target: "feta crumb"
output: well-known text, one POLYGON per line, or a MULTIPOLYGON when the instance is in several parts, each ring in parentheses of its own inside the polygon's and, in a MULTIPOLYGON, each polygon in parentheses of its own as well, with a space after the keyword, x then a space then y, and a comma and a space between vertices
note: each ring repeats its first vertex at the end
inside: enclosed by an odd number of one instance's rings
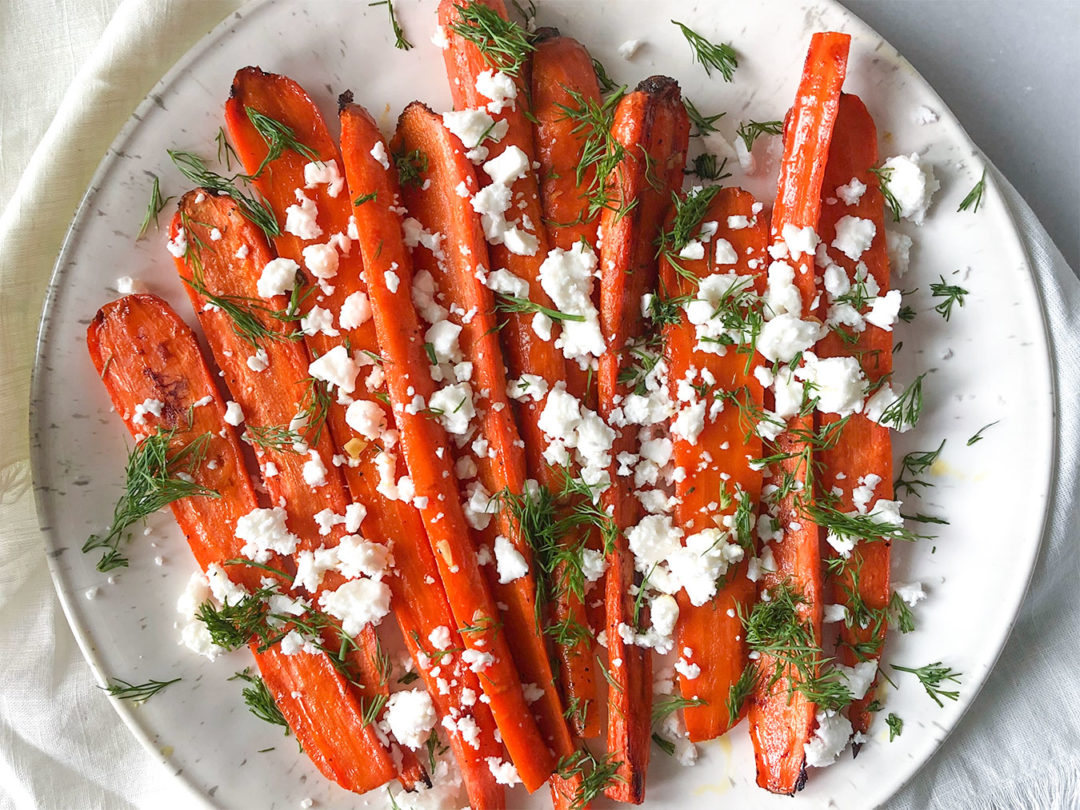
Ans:
POLYGON ((408 748, 415 750, 422 747, 438 719, 430 695, 421 689, 399 691, 391 695, 387 701, 385 718, 395 739, 408 748))
POLYGON ((304 240, 315 239, 322 235, 323 231, 317 223, 317 206, 315 202, 306 196, 303 189, 297 188, 294 193, 297 203, 286 208, 286 216, 285 231, 304 240))
POLYGON ((868 187, 855 176, 848 183, 837 187, 836 194, 846 205, 850 206, 858 204, 868 187))
POLYGON ((389 611, 390 599, 389 586, 380 580, 365 578, 357 578, 344 583, 335 590, 322 592, 318 603, 328 613, 342 621, 342 628, 347 635, 354 636, 361 632, 368 624, 378 624, 389 611))
POLYGON ((337 345, 327 352, 309 364, 308 372, 313 378, 324 381, 347 394, 352 394, 355 389, 356 377, 359 371, 359 367, 343 345, 337 345))
POLYGON ((500 584, 507 584, 528 575, 528 565, 524 558, 505 536, 499 535, 495 538, 494 551, 500 584))
POLYGON ((851 723, 843 715, 833 711, 817 712, 817 725, 812 738, 805 743, 804 749, 807 767, 823 767, 833 764, 846 746, 852 733, 851 723))
POLYGON ((370 155, 385 169, 390 169, 390 164, 389 157, 387 153, 385 145, 382 140, 377 140, 370 150, 370 155))
POLYGON ((231 425, 236 426, 240 425, 244 420, 244 415, 241 406, 234 401, 229 400, 226 404, 226 411, 224 417, 225 422, 231 425))
POLYGON ((876 233, 876 227, 872 220, 846 215, 835 223, 836 236, 831 244, 835 248, 853 260, 858 260, 871 245, 876 233))
POLYGON ((257 508, 237 519, 234 536, 245 543, 241 550, 241 555, 256 562, 265 563, 269 561, 272 553, 288 555, 294 554, 300 539, 290 532, 286 524, 287 512, 281 507, 275 507, 271 509, 257 508))
POLYGON ((922 224, 934 194, 941 186, 935 177, 932 166, 923 164, 918 154, 908 156, 901 155, 889 158, 884 163, 882 169, 888 178, 886 182, 889 189, 898 204, 900 216, 918 225, 922 224))
POLYGON ((634 57, 642 45, 641 40, 632 39, 623 42, 618 48, 619 56, 628 61, 634 57))
POLYGON ((285 258, 276 258, 267 263, 263 268, 260 277, 257 282, 257 292, 260 297, 266 299, 291 291, 295 285, 296 275, 300 268, 295 261, 285 258))

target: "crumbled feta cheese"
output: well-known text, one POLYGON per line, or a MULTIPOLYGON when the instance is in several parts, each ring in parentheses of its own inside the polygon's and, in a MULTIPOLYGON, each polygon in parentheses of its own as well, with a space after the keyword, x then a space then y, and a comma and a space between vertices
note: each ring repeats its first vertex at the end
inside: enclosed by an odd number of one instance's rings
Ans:
POLYGON ((396 272, 392 270, 384 271, 384 279, 387 289, 392 293, 396 293, 400 284, 400 279, 396 272))
POLYGON ((359 371, 359 367, 342 344, 333 348, 309 364, 308 372, 313 378, 324 381, 347 394, 352 394, 355 389, 356 377, 359 371))
POLYGON ((731 243, 726 239, 720 238, 716 240, 715 249, 715 263, 718 265, 732 265, 738 263, 738 255, 731 243))
POLYGON ((326 476, 327 469, 323 462, 319 453, 314 449, 309 451, 309 460, 302 465, 302 474, 306 483, 312 487, 317 487, 324 486, 327 482, 326 476))
POLYGON ((767 285, 764 298, 766 306, 765 317, 769 319, 788 314, 798 317, 802 315, 802 298, 800 290, 794 283, 795 270, 791 265, 783 261, 774 261, 769 266, 767 273, 767 285))
MULTIPOLYGON (((483 140, 489 138, 496 142, 501 141, 508 129, 508 123, 505 119, 497 122, 486 112, 481 109, 468 109, 460 111, 443 113, 442 118, 444 126, 462 142, 463 147, 467 150, 477 150, 483 140)), ((488 152, 485 148, 483 157, 476 155, 481 162, 488 152)), ((469 196, 465 194, 460 196, 469 196)))
POLYGON ((821 359, 811 352, 805 352, 803 356, 803 365, 794 372, 796 377, 814 386, 813 395, 818 398, 817 410, 824 413, 834 413, 843 416, 862 411, 866 380, 858 359, 854 357, 836 357, 821 359))
POLYGON ((835 623, 847 620, 848 612, 847 607, 842 604, 825 604, 824 608, 823 623, 835 623))
POLYGON ((429 409, 438 415, 439 420, 448 433, 456 435, 465 435, 469 430, 470 423, 476 414, 471 384, 464 382, 444 386, 433 393, 428 404, 429 409))
POLYGON ((231 425, 236 426, 240 425, 244 420, 244 415, 241 406, 234 401, 229 400, 226 404, 226 412, 224 416, 225 422, 231 425))
POLYGON ((299 542, 299 538, 290 532, 286 524, 287 516, 286 510, 278 506, 271 509, 258 508, 238 518, 235 530, 235 537, 245 542, 240 554, 245 557, 261 564, 269 561, 272 553, 290 555, 294 553, 299 542))
POLYGON ((527 155, 516 145, 510 145, 497 157, 484 162, 483 169, 491 179, 492 183, 506 186, 510 186, 513 182, 526 176, 530 165, 527 155))
POLYGON ((874 682, 878 669, 878 663, 875 659, 856 663, 853 667, 844 666, 839 664, 834 665, 834 669, 842 677, 853 697, 858 700, 864 697, 874 682))
POLYGON ((276 258, 267 263, 263 268, 260 277, 257 282, 257 291, 260 298, 268 299, 291 291, 295 285, 296 275, 299 270, 299 266, 295 261, 285 258, 276 258))
POLYGON ((137 293, 143 293, 147 291, 147 287, 143 281, 134 279, 130 276, 125 275, 117 278, 115 283, 118 294, 127 295, 137 293))
POLYGON ((435 725, 437 717, 430 695, 422 689, 413 689, 393 693, 387 701, 385 718, 395 739, 400 743, 411 749, 415 750, 423 746, 428 736, 435 725))
POLYGON ((166 248, 171 255, 176 258, 183 258, 186 254, 188 248, 185 229, 180 227, 174 237, 167 242, 166 248))
POLYGON ((820 323, 812 321, 804 321, 793 315, 785 313, 764 322, 758 338, 757 351, 770 362, 790 362, 797 354, 811 348, 824 334, 824 330, 820 323))
POLYGON ((351 329, 359 327, 371 319, 372 313, 369 299, 364 291, 356 291, 349 295, 342 304, 339 316, 339 324, 342 329, 351 329))
POLYGON ((913 117, 914 122, 923 125, 935 123, 939 120, 939 115, 932 109, 924 105, 921 105, 914 110, 913 117))
POLYGON ((908 607, 914 607, 921 601, 926 598, 926 595, 923 584, 918 582, 910 583, 896 583, 893 589, 896 594, 906 603, 908 607))
POLYGON ((313 336, 321 333, 331 337, 337 336, 341 333, 333 325, 333 315, 330 310, 314 305, 300 320, 300 329, 306 335, 313 336))
POLYGON ((354 636, 361 632, 368 624, 378 624, 389 611, 390 599, 390 589, 382 580, 359 578, 344 583, 335 590, 322 592, 318 603, 325 611, 342 622, 342 628, 347 635, 354 636))
POLYGON ((813 256, 820 239, 812 226, 805 226, 801 228, 788 223, 783 226, 782 236, 792 259, 797 261, 804 255, 813 256))
POLYGON ((441 50, 447 50, 449 47, 449 41, 446 30, 442 25, 437 25, 431 39, 431 43, 441 50))
POLYGON ((585 319, 580 321, 562 320, 562 332, 556 343, 566 358, 582 361, 601 356, 605 350, 605 343, 599 322, 598 311, 593 303, 592 296, 597 258, 591 247, 579 241, 568 251, 556 248, 549 252, 539 270, 540 284, 560 312, 585 319))
POLYGON ((385 145, 382 140, 377 140, 370 150, 370 155, 385 169, 390 169, 390 164, 389 157, 387 153, 385 145))
POLYGON ((823 767, 833 764, 846 746, 852 733, 851 723, 843 715, 833 711, 817 712, 817 725, 813 737, 805 743, 804 749, 806 766, 811 767, 823 767))
POLYGON ((871 245, 876 232, 876 227, 872 220, 846 215, 835 223, 836 236, 831 244, 835 248, 853 260, 858 260, 871 245))
POLYGON ((932 166, 923 163, 917 154, 893 156, 885 161, 882 168, 888 188, 898 205, 900 216, 918 225, 922 224, 934 194, 941 186, 935 177, 932 166))
POLYGON ((245 361, 247 365, 252 371, 259 372, 263 372, 269 365, 269 358, 265 348, 258 348, 255 353, 245 361))
POLYGON ((495 538, 494 551, 500 584, 507 584, 528 575, 528 564, 520 553, 506 537, 499 535, 495 538))
POLYGON ((855 176, 848 183, 837 187, 836 194, 846 205, 850 206, 858 204, 868 187, 855 176))
POLYGON ((618 48, 619 56, 628 61, 632 59, 638 51, 642 44, 641 40, 631 39, 623 42, 618 48))
POLYGON ((517 95, 517 87, 512 77, 500 71, 487 70, 480 73, 477 77, 475 83, 476 91, 481 95, 491 100, 486 106, 489 112, 496 114, 501 112, 506 107, 513 109, 517 95))
POLYGON ((338 197, 345 184, 345 179, 341 174, 336 160, 332 159, 324 162, 318 161, 306 163, 304 167, 305 188, 310 189, 318 185, 323 184, 327 186, 327 194, 332 198, 338 197))
POLYGON ((485 760, 489 769, 497 784, 512 786, 522 783, 516 767, 511 762, 502 760, 498 757, 486 757, 485 760))
POLYGON ((305 265, 314 277, 324 280, 337 276, 339 265, 339 258, 337 248, 332 244, 315 244, 304 247, 302 251, 303 260, 305 265))
POLYGON ((303 189, 297 188, 294 193, 297 203, 286 208, 286 214, 285 231, 304 240, 317 239, 323 232, 317 221, 318 212, 316 203, 306 196, 303 189))
POLYGON ((349 404, 345 415, 346 423, 355 431, 369 441, 378 441, 383 435, 388 427, 386 414, 384 409, 379 403, 369 400, 357 400, 349 404))
POLYGON ((145 415, 149 414, 160 418, 164 405, 163 401, 153 398, 147 398, 141 403, 136 405, 131 421, 136 425, 146 425, 145 415))

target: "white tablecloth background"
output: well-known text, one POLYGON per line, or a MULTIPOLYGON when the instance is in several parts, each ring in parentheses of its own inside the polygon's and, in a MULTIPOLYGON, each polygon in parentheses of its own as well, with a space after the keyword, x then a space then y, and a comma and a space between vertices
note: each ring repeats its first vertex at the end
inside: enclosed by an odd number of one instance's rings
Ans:
MULTIPOLYGON (((138 101, 173 62, 240 3, 235 0, 97 0, 34 2, 7 0, 0 5, 0 200, 9 200, 0 219, 0 753, 0 808, 177 808, 194 806, 198 800, 140 749, 97 688, 69 630, 54 594, 36 524, 28 459, 27 413, 28 389, 40 305, 60 242, 98 161, 138 101)), ((1060 425, 1058 469, 1049 530, 1029 596, 1005 652, 973 706, 938 754, 888 806, 892 808, 1024 808, 1052 810, 1080 807, 1080 506, 1076 501, 1080 471, 1080 412, 1074 399, 1080 388, 1080 284, 1024 201, 999 177, 1026 243, 1044 295, 1058 373, 1060 425)))

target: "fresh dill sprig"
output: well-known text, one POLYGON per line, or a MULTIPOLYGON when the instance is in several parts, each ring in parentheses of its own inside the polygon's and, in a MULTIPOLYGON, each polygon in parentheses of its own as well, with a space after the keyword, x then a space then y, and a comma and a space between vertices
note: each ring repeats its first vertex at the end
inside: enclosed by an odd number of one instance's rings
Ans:
POLYGON ((675 193, 671 194, 675 213, 670 226, 665 228, 657 238, 657 256, 663 256, 681 276, 694 283, 698 281, 696 276, 682 267, 679 254, 687 246, 697 233, 712 201, 721 190, 721 186, 708 186, 693 190, 683 197, 675 193))
POLYGON ((136 242, 144 236, 152 222, 155 228, 158 229, 158 216, 165 206, 174 196, 162 198, 161 194, 159 178, 155 175, 151 175, 153 179, 150 200, 137 234, 136 242))
POLYGON ((736 607, 744 629, 744 636, 750 649, 774 659, 773 672, 760 672, 761 677, 767 676, 769 689, 784 676, 788 680, 788 692, 796 691, 824 708, 838 709, 851 702, 852 694, 835 670, 821 671, 830 660, 825 657, 809 623, 802 615, 800 608, 807 600, 786 581, 769 590, 770 601, 758 601, 746 615, 741 606, 736 607))
POLYGON ((931 295, 935 298, 943 299, 933 307, 946 321, 950 320, 951 315, 954 304, 963 307, 965 298, 969 291, 957 285, 947 284, 942 274, 939 282, 931 282, 930 287, 931 295))
POLYGON ((290 732, 288 723, 274 699, 264 681, 260 676, 251 674, 250 670, 246 668, 232 676, 227 680, 240 680, 250 684, 242 689, 242 696, 245 704, 253 715, 257 718, 272 725, 281 726, 284 730, 285 736, 289 736, 290 732))
POLYGON ((105 688, 109 695, 119 699, 130 700, 141 703, 146 701, 170 685, 178 682, 182 679, 178 678, 166 681, 151 680, 141 684, 133 684, 118 678, 113 678, 105 688))
POLYGON ((393 158, 397 170, 399 182, 402 186, 410 185, 419 186, 424 182, 423 174, 427 172, 429 167, 428 156, 418 148, 408 152, 394 153, 393 158))
POLYGON ((358 207, 369 201, 376 200, 377 198, 377 190, 369 193, 358 196, 353 202, 353 207, 358 207))
POLYGON ((715 122, 726 115, 726 112, 710 115, 705 115, 699 111, 694 103, 688 98, 684 98, 684 106, 686 110, 689 121, 696 128, 696 137, 701 137, 718 131, 715 122))
POLYGON ((305 442, 310 445, 317 445, 334 401, 326 382, 312 377, 305 379, 307 387, 301 401, 300 409, 295 419, 297 424, 303 424, 303 437, 305 442))
POLYGON ((236 602, 225 604, 219 607, 209 600, 202 603, 196 610, 196 617, 206 628, 214 645, 229 651, 238 649, 246 644, 266 626, 267 608, 266 600, 275 592, 268 588, 262 588, 236 602))
POLYGON ((228 317, 234 333, 254 348, 258 349, 264 340, 292 342, 301 340, 305 334, 299 330, 289 332, 272 328, 263 319, 268 318, 270 322, 291 323, 300 319, 299 303, 306 295, 299 286, 293 288, 289 303, 285 310, 278 310, 268 306, 261 300, 243 296, 214 294, 207 289, 200 273, 193 273, 192 280, 184 280, 203 297, 208 304, 219 309, 228 317))
POLYGON ((699 697, 689 698, 674 694, 658 695, 654 700, 651 713, 651 720, 654 726, 676 711, 690 707, 694 707, 706 705, 705 701, 699 697))
POLYGON ((752 150, 753 145, 758 137, 764 134, 778 135, 782 133, 783 126, 783 122, 778 120, 761 122, 750 120, 741 123, 737 130, 737 134, 742 140, 748 152, 752 150))
POLYGON ((535 47, 529 34, 522 26, 501 16, 496 10, 481 2, 468 2, 456 5, 459 17, 449 25, 451 31, 477 47, 490 65, 500 71, 514 77, 518 76, 522 67, 535 47))
POLYGON ((668 756, 674 756, 676 752, 676 747, 672 742, 660 736, 657 732, 653 732, 651 736, 654 743, 668 756))
POLYGON ((734 725, 740 714, 743 705, 748 697, 753 693, 757 686, 759 678, 758 670, 754 664, 750 663, 744 669, 737 681, 730 686, 726 702, 726 708, 728 713, 729 725, 734 725))
POLYGON ((880 190, 884 198, 885 203, 891 214, 894 222, 900 222, 902 207, 889 186, 893 172, 893 168, 879 167, 871 167, 869 171, 878 179, 880 190))
POLYGON ((540 313, 555 321, 570 321, 581 322, 585 321, 585 317, 581 315, 564 313, 533 302, 529 299, 513 296, 503 293, 496 293, 496 311, 504 313, 533 314, 540 313))
POLYGON ((379 0, 376 2, 370 2, 368 6, 372 7, 382 5, 386 5, 388 9, 389 19, 395 38, 395 48, 406 51, 411 49, 413 46, 405 37, 403 30, 397 20, 393 4, 393 0, 379 0))
POLYGON ((442 743, 435 728, 432 729, 424 744, 427 761, 429 768, 428 773, 434 775, 438 757, 444 754, 449 750, 449 746, 442 743))
POLYGON ((914 542, 925 537, 901 526, 879 520, 872 514, 846 513, 823 503, 819 502, 805 505, 802 510, 818 525, 824 528, 830 533, 838 537, 856 540, 876 541, 881 540, 896 540, 908 542, 914 542))
POLYGON ((717 70, 727 82, 732 82, 734 70, 738 67, 737 54, 730 44, 723 43, 717 44, 713 43, 684 24, 675 20, 670 21, 679 27, 693 52, 695 61, 699 62, 710 77, 713 69, 717 70))
MULTIPOLYGON (((906 323, 911 323, 915 318, 917 314, 914 308, 907 304, 903 304, 898 313, 898 319, 906 323)), ((899 343, 895 349, 899 349, 900 344, 899 343)))
POLYGON ((970 209, 972 213, 977 213, 985 192, 986 170, 984 166, 980 179, 965 197, 959 206, 956 212, 964 212, 970 209))
POLYGON ((564 780, 580 779, 576 790, 568 806, 568 810, 583 810, 591 804, 593 800, 600 796, 608 786, 618 781, 626 781, 617 773, 623 763, 614 759, 614 753, 610 753, 599 759, 588 749, 583 748, 560 759, 556 767, 557 774, 564 780))
POLYGON ((891 742, 897 737, 901 736, 904 725, 904 721, 899 716, 894 713, 889 713, 886 718, 886 723, 889 729, 889 741, 891 742))
POLYGON ((897 399, 884 409, 878 421, 881 425, 893 427, 899 431, 906 426, 911 427, 917 424, 923 408, 922 381, 926 373, 920 375, 899 395, 897 399))
POLYGON ((274 212, 265 201, 242 191, 235 182, 239 176, 225 177, 209 169, 201 158, 192 153, 178 150, 166 150, 177 169, 192 183, 211 192, 225 194, 237 202, 243 216, 262 230, 268 238, 279 236, 281 232, 274 212))
POLYGON ((945 690, 942 685, 946 682, 951 682, 959 684, 962 673, 955 672, 938 661, 918 668, 912 668, 894 664, 892 669, 909 673, 915 675, 927 693, 939 707, 943 707, 942 697, 956 702, 959 696, 959 691, 945 690))
POLYGON ((377 721, 382 711, 388 700, 388 696, 384 694, 380 693, 368 698, 360 698, 362 718, 362 726, 366 727, 377 721))
POLYGON ((965 446, 971 446, 979 442, 984 438, 982 434, 988 429, 1000 423, 1000 419, 993 422, 989 423, 981 428, 971 437, 967 441, 965 446))
POLYGON ((900 632, 905 634, 913 631, 915 627, 913 616, 909 607, 897 591, 892 593, 889 605, 889 611, 895 619, 896 625, 900 632))
POLYGON ((124 534, 129 527, 168 505, 183 498, 197 496, 217 498, 219 493, 194 481, 191 476, 198 471, 205 457, 212 434, 204 433, 177 447, 173 447, 179 428, 165 430, 159 427, 154 434, 138 442, 129 456, 125 471, 125 490, 115 505, 112 521, 108 533, 101 535, 91 535, 81 547, 84 553, 103 548, 103 555, 96 566, 99 571, 104 572, 128 565, 128 560, 119 550, 124 534))
POLYGON ((304 441, 304 437, 286 425, 246 425, 244 437, 249 443, 265 450, 271 450, 279 452, 295 452, 294 447, 304 441))
POLYGON ((287 150, 294 151, 310 161, 317 162, 321 159, 315 151, 298 140, 293 129, 285 124, 262 113, 250 106, 246 106, 245 111, 249 120, 263 139, 268 151, 256 171, 252 174, 250 180, 259 177, 268 165, 279 158, 287 150))
POLYGON ((608 180, 625 156, 625 147, 612 135, 612 125, 616 108, 625 93, 625 87, 620 87, 602 101, 593 100, 576 91, 567 90, 575 105, 556 104, 562 113, 561 119, 573 122, 572 134, 585 137, 576 171, 577 185, 582 186, 590 169, 595 170, 594 176, 582 195, 587 205, 580 215, 581 222, 592 221, 604 208, 619 212, 623 207, 628 211, 630 207, 617 205, 612 200, 613 193, 608 180))
POLYGON ((234 148, 228 139, 224 128, 219 126, 215 139, 217 147, 217 153, 216 158, 219 165, 224 163, 228 172, 232 170, 231 163, 235 159, 239 166, 241 162, 234 148))
POLYGON ((610 77, 604 65, 597 59, 594 56, 591 60, 597 78, 601 93, 605 95, 609 94, 616 90, 618 86, 610 77))
POLYGON ((730 172, 726 172, 727 157, 718 162, 716 155, 709 153, 703 153, 696 156, 693 160, 691 169, 684 169, 684 174, 693 174, 703 180, 716 182, 732 176, 730 172))
POLYGON ((934 485, 919 478, 923 474, 938 460, 945 444, 944 438, 935 451, 914 451, 907 454, 902 458, 900 474, 894 482, 894 488, 898 495, 903 488, 908 494, 921 495, 921 490, 934 485), (909 475, 913 476, 911 478, 905 477, 909 475))

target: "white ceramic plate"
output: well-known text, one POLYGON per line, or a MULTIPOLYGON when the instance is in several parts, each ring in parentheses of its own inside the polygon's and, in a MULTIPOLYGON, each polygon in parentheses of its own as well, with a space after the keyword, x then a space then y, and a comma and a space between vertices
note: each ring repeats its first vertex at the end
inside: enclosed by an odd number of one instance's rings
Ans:
MULTIPOLYGON (((745 726, 702 748, 698 767, 683 769, 656 750, 647 788, 650 807, 714 806, 721 797, 743 807, 867 807, 885 801, 928 759, 969 705, 1005 642, 1028 582, 1042 532, 1055 435, 1050 364, 1040 307, 1026 257, 992 180, 978 214, 954 212, 980 173, 981 157, 938 97, 892 47, 841 7, 827 0, 760 3, 651 2, 591 3, 542 0, 538 19, 584 41, 617 79, 631 84, 655 72, 673 75, 703 111, 728 111, 719 126, 730 142, 740 121, 780 119, 792 101, 811 32, 830 29, 850 32, 854 39, 846 89, 863 97, 878 123, 883 155, 920 151, 932 162, 942 185, 925 226, 909 230, 916 240, 910 273, 899 286, 924 290, 913 300, 920 316, 898 330, 897 376, 902 382, 927 369, 925 413, 917 431, 897 438, 896 455, 948 441, 926 501, 907 508, 949 516, 936 541, 895 549, 894 577, 925 582, 930 596, 917 610, 918 631, 889 637, 886 660, 916 666, 940 660, 964 674, 959 699, 939 710, 910 676, 898 675, 899 691, 887 695, 888 708, 905 719, 904 735, 890 744, 881 717, 857 761, 848 752, 836 766, 815 772, 796 801, 765 794, 754 786, 754 765, 745 726), (737 47, 741 60, 733 84, 705 77, 670 18, 737 47), (939 275, 967 268, 970 297, 948 324, 932 311, 925 287, 939 275), (630 63, 618 57, 616 47, 633 37, 646 43, 630 63), (923 104, 941 115, 938 123, 918 125, 913 114, 923 104), (982 443, 964 444, 981 426, 999 419, 982 443)), ((240 685, 225 678, 250 662, 243 652, 209 663, 176 645, 174 602, 195 566, 168 513, 155 516, 130 550, 131 566, 106 579, 78 549, 87 535, 106 526, 120 488, 128 440, 86 355, 83 330, 98 307, 115 296, 116 277, 138 277, 194 321, 159 231, 135 242, 154 172, 169 195, 186 188, 164 153, 170 146, 210 155, 233 72, 248 63, 290 75, 306 87, 332 122, 337 94, 348 87, 390 129, 403 104, 418 97, 438 109, 450 108, 440 52, 428 42, 434 26, 434 0, 400 0, 399 17, 416 48, 407 53, 393 49, 385 8, 358 2, 254 2, 221 24, 166 74, 109 149, 76 216, 55 270, 41 328, 31 410, 34 474, 41 523, 58 592, 85 655, 98 675, 135 681, 181 676, 183 680, 141 707, 117 702, 117 710, 139 739, 211 802, 229 807, 293 807, 310 796, 322 807, 356 807, 356 799, 323 780, 292 742, 250 716, 240 702, 240 685)), ((767 200, 775 192, 766 137, 757 148, 763 171, 732 178, 767 200)), ((521 790, 511 796, 512 807, 527 802, 521 790)))

